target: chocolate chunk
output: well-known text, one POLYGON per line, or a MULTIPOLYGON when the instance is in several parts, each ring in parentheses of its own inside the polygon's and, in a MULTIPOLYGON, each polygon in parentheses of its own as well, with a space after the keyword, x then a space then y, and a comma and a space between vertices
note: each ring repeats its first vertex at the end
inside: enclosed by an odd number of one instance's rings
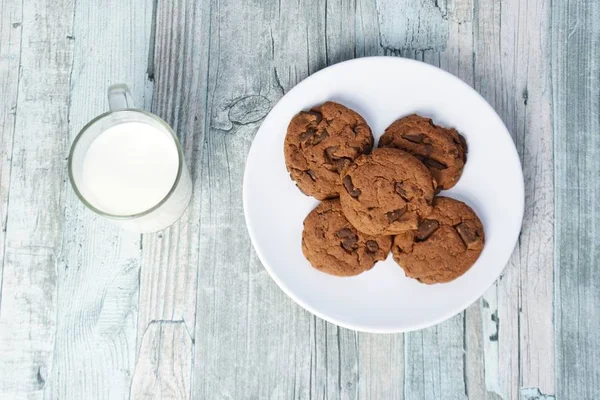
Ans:
POLYGON ((308 124, 312 126, 316 126, 317 125, 321 122, 322 118, 322 114, 319 112, 311 110, 312 111, 301 111, 299 114, 303 115, 307 117, 308 117, 308 124))
POLYGON ((349 165, 351 164, 352 160, 346 157, 339 157, 335 155, 335 151, 339 150, 339 146, 331 146, 324 149, 324 154, 326 161, 330 165, 325 167, 329 170, 334 171, 339 173, 349 165))
POLYGON ((351 177, 347 174, 343 179, 343 184, 346 190, 349 194, 351 196, 354 198, 358 198, 361 193, 362 192, 358 189, 354 187, 351 177))
POLYGON ((326 160, 331 164, 332 164, 340 158, 335 155, 335 151, 339 150, 339 146, 329 146, 331 147, 327 147, 324 151, 326 160))
POLYGON ((348 228, 343 228, 335 234, 339 238, 346 238, 352 236, 356 236, 352 229, 348 228))
POLYGON ((328 132, 325 130, 324 129, 321 133, 316 135, 312 136, 308 142, 312 145, 316 145, 320 143, 329 136, 328 132))
POLYGON ((365 244, 368 252, 373 253, 377 252, 379 250, 379 246, 376 241, 372 240, 367 240, 365 244))
POLYGON ((440 170, 444 170, 448 167, 444 164, 433 159, 432 158, 422 157, 422 161, 426 166, 440 170))
POLYGON ((459 224, 454 227, 457 232, 458 233, 468 249, 472 248, 477 242, 477 236, 465 222, 459 224))
POLYGON ((355 235, 348 237, 342 239, 341 244, 342 248, 349 252, 352 252, 358 249, 358 237, 355 235))
POLYGON ((440 225, 437 220, 433 220, 425 219, 419 225, 415 236, 416 236, 417 241, 422 241, 426 240, 438 229, 440 225))
POLYGON ((322 121, 322 115, 320 112, 313 110, 311 110, 305 113, 314 116, 316 119, 315 123, 318 124, 322 121))
POLYGON ((337 232, 336 235, 338 238, 342 239, 341 246, 347 251, 352 252, 358 248, 358 238, 357 234, 353 232, 351 228, 343 228, 337 232))
POLYGON ((386 217, 387 217, 389 224, 398 220, 406 213, 407 209, 406 205, 405 207, 386 213, 386 217))
POLYGON ((341 245, 346 251, 351 252, 352 252, 358 249, 357 239, 355 238, 346 238, 342 240, 341 245))
POLYGON ((314 182, 315 181, 317 180, 316 174, 311 170, 306 170, 306 172, 314 182))
POLYGON ((313 136, 316 132, 317 131, 313 128, 308 128, 307 131, 301 133, 298 138, 300 142, 306 141, 307 140, 313 136))
POLYGON ((424 134, 420 133, 416 134, 402 134, 402 138, 413 143, 419 144, 422 143, 426 136, 424 134))
POLYGON ((395 192, 401 196, 404 200, 409 201, 410 201, 409 194, 405 187, 403 182, 396 182, 395 185, 395 192))

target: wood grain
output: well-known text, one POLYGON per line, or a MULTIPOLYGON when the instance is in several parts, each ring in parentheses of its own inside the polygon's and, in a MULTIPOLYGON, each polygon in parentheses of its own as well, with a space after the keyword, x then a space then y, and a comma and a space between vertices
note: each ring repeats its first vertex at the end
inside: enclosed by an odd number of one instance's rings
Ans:
POLYGON ((504 0, 354 0, 293 0, 241 2, 230 0, 156 0, 137 0, 127 3, 0 0, 0 398, 166 398, 503 399, 599 398, 598 343, 600 290, 597 268, 598 172, 600 116, 600 5, 594 2, 559 2, 504 0), (463 313, 435 327, 411 334, 379 336, 352 332, 324 322, 298 307, 277 288, 255 256, 244 226, 241 191, 244 162, 258 125, 277 100, 302 79, 330 64, 357 57, 382 54, 420 59, 454 73, 478 90, 499 113, 515 140, 523 167, 526 191, 523 232, 502 278, 476 303, 463 313), (120 81, 129 84, 139 105, 158 113, 174 127, 183 145, 196 190, 189 208, 178 223, 161 233, 141 236, 120 232, 82 207, 66 182, 66 157, 69 143, 88 120, 106 109, 105 86, 120 81))
MULTIPOLYGON (((485 389, 497 398, 504 399, 514 399, 519 397, 519 372, 518 289, 518 264, 511 261, 495 285, 483 295, 481 314, 483 349, 484 353, 483 362, 485 389)), ((502 39, 501 22, 503 17, 501 3, 489 1, 485 3, 477 2, 474 11, 474 87, 497 111, 506 124, 507 112, 502 102, 504 94, 503 87, 506 81, 503 73, 508 67, 503 65, 507 62, 503 56, 508 50, 501 47, 502 39)), ((507 125, 514 139, 516 133, 507 125)), ((514 251, 512 261, 518 252, 514 251)), ((514 51, 510 55, 514 58, 514 51)))
MULTIPOLYGON (((194 18, 200 11, 196 6, 173 2, 158 2, 156 12, 156 28, 154 46, 151 53, 151 66, 154 91, 152 110, 168 122, 176 132, 184 149, 185 158, 193 179, 195 189, 199 188, 199 172, 200 146, 203 136, 202 126, 197 121, 204 116, 201 104, 205 95, 199 71, 205 59, 203 52, 193 50, 202 46, 199 34, 203 31, 203 24, 193 25, 194 18), (167 32, 161 29, 177 27, 181 35, 190 35, 186 40, 178 41, 171 31, 167 32), (160 61, 165 59, 171 60, 168 64, 160 61)), ((140 274, 140 307, 138 321, 138 347, 142 341, 142 336, 152 321, 183 321, 189 335, 193 338, 195 315, 197 277, 199 265, 198 256, 198 229, 199 209, 198 190, 195 190, 188 209, 176 224, 161 232, 143 236, 143 267, 140 274)), ((191 353, 186 357, 192 359, 191 353)))
POLYGON ((0 91, 3 95, 0 101, 0 309, 1 311, 2 288, 2 273, 4 265, 4 252, 7 224, 9 191, 11 172, 11 164, 13 153, 13 142, 16 118, 21 56, 22 12, 22 3, 18 1, 9 1, 1 0, 0 5, 1 14, 0 19, 0 91))
POLYGON ((189 398, 191 381, 192 359, 190 355, 192 351, 192 340, 183 321, 154 321, 149 324, 146 332, 144 333, 131 386, 131 399, 184 399, 189 398))
POLYGON ((0 106, 3 111, 3 125, 9 123, 8 129, 2 133, 2 151, 10 153, 11 169, 5 173, 3 161, 2 192, 8 189, 2 199, 6 217, 2 263, 3 269, 0 316, 0 398, 42 398, 48 374, 52 367, 53 344, 57 317, 57 269, 63 223, 61 202, 64 187, 66 136, 59 133, 64 131, 68 112, 68 89, 73 47, 66 45, 72 22, 72 2, 36 0, 25 5, 6 1, 2 5, 2 52, 7 51, 7 59, 3 59, 3 65, 14 68, 7 74, 2 71, 2 82, 8 89, 7 96, 14 96, 0 106), (20 47, 18 54, 13 48, 16 44, 13 34, 19 39, 20 47), (8 84, 7 78, 18 81, 8 84), (6 109, 15 116, 6 116, 6 109), (12 147, 4 140, 12 140, 12 147))
POLYGON ((449 28, 446 1, 418 0, 419 1, 403 0, 396 1, 386 0, 377 0, 377 12, 379 24, 380 40, 380 46, 387 52, 404 51, 424 51, 429 50, 440 51, 446 48, 449 28))
MULTIPOLYGON (((141 256, 139 235, 119 230, 108 221, 95 215, 84 207, 67 183, 64 201, 64 229, 61 255, 58 267, 58 309, 53 368, 50 372, 45 398, 83 399, 100 398, 120 399, 128 397, 136 353, 136 323, 141 256)), ((107 86, 116 83, 127 83, 137 104, 144 106, 145 78, 152 6, 151 1, 137 0, 126 4, 117 1, 101 2, 76 2, 70 17, 74 25, 65 35, 65 39, 74 49, 69 86, 69 113, 63 129, 71 142, 89 120, 109 109, 106 97, 107 86)))
POLYGON ((204 134, 205 111, 207 54, 208 31, 204 16, 206 3, 196 2, 160 1, 156 3, 155 28, 151 53, 151 77, 154 81, 154 91, 152 111, 167 121, 178 135, 193 180, 194 190, 190 205, 179 221, 164 231, 143 236, 143 264, 140 274, 140 307, 138 321, 138 348, 140 352, 136 365, 136 378, 131 389, 131 398, 146 398, 153 393, 146 384, 157 385, 164 396, 172 395, 176 398, 191 398, 191 375, 195 350, 194 339, 198 278, 198 270, 202 265, 199 259, 199 244, 201 237, 199 232, 202 146, 204 134), (155 336, 165 329, 170 329, 177 323, 178 337, 185 336, 186 346, 170 346, 167 353, 162 353, 161 342, 155 336), (156 366, 151 379, 147 377, 149 359, 158 355, 172 359, 172 367, 164 368, 156 366), (172 369, 186 377, 175 393, 165 389, 170 384, 172 369))
POLYGON ((552 395, 554 391, 554 369, 552 321, 553 239, 553 192, 552 149, 549 66, 549 11, 544 1, 527 2, 511 1, 506 2, 480 1, 475 14, 475 87, 497 111, 513 135, 523 166, 525 185, 525 213, 522 233, 514 253, 501 279, 484 297, 483 321, 486 382, 488 389, 506 399, 520 398, 520 388, 538 388, 543 393, 552 395))
POLYGON ((600 245, 598 228, 600 220, 600 185, 597 177, 600 170, 600 30, 600 3, 588 2, 552 2, 552 69, 555 172, 556 237, 555 258, 555 317, 557 381, 556 394, 559 399, 600 398, 600 370, 597 365, 600 359, 600 344, 598 337, 600 326, 600 272, 598 268, 600 253, 600 245))

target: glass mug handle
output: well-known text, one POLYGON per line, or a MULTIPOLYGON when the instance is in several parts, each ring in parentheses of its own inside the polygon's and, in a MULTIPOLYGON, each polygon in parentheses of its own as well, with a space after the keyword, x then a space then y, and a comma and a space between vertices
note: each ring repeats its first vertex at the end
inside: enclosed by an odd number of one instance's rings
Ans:
POLYGON ((113 111, 125 109, 131 109, 135 108, 132 95, 128 87, 124 84, 117 84, 109 86, 107 94, 108 96, 109 107, 110 111, 113 111))

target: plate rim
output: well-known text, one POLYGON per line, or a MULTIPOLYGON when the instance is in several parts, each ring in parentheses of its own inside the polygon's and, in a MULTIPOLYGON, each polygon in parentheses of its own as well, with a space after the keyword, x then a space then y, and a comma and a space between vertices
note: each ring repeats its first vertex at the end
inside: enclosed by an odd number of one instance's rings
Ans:
POLYGON ((276 102, 260 125, 253 138, 244 166, 242 189, 242 195, 244 218, 252 246, 265 270, 281 290, 298 305, 321 319, 344 328, 359 332, 387 334, 412 332, 437 325, 463 312, 484 295, 486 291, 494 285, 503 273, 514 252, 523 228, 523 223, 525 203, 525 189, 523 167, 514 141, 507 127, 502 119, 491 105, 480 93, 467 83, 455 75, 443 69, 421 61, 407 58, 390 56, 371 56, 351 59, 328 66, 308 76, 296 84, 276 102), (460 306, 429 321, 415 324, 407 328, 385 328, 375 327, 358 323, 349 323, 324 314, 318 310, 302 301, 277 275, 268 264, 260 246, 256 245, 254 228, 250 222, 249 212, 248 183, 248 164, 256 144, 256 138, 265 122, 272 117, 272 112, 287 95, 297 90, 300 85, 324 73, 340 68, 346 67, 350 64, 370 63, 373 62, 389 62, 413 64, 421 68, 436 70, 478 96, 484 106, 489 108, 493 115, 504 129, 504 133, 512 144, 512 156, 518 164, 518 187, 512 190, 518 190, 519 208, 519 229, 511 247, 513 249, 503 263, 503 267, 494 278, 490 284, 475 291, 473 296, 469 296, 460 306))

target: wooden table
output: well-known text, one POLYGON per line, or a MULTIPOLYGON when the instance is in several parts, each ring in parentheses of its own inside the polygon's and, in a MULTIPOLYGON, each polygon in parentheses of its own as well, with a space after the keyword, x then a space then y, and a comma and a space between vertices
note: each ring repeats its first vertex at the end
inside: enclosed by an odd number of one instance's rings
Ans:
POLYGON ((600 179, 600 3, 596 1, 492 0, 197 0, 68 1, 64 0, 0 0, 0 399, 145 399, 309 399, 600 399, 600 179), (482 299, 454 318, 430 329, 403 335, 375 335, 352 332, 322 321, 295 305, 272 281, 256 257, 244 226, 241 191, 246 155, 259 124, 278 99, 302 79, 324 67, 343 60, 372 55, 411 57, 439 66, 468 82, 493 105, 513 135, 525 173, 526 207, 523 232, 504 274, 482 299), (119 81, 129 84, 139 105, 160 115, 175 128, 184 146, 196 189, 190 207, 179 223, 160 233, 141 236, 122 232, 83 208, 68 184, 66 166, 69 144, 87 121, 107 109, 106 87, 119 81))

